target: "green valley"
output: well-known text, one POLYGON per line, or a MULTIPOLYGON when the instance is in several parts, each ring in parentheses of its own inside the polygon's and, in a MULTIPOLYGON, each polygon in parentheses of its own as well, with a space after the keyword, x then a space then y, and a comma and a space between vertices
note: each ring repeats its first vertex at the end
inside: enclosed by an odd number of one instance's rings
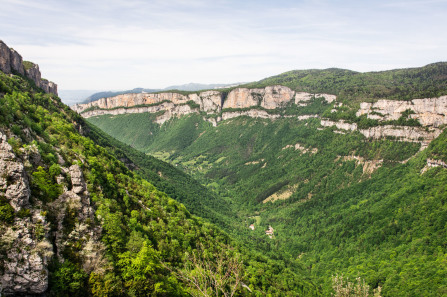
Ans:
MULTIPOLYGON (((446 294, 446 231, 447 215, 445 186, 447 177, 445 167, 446 135, 443 124, 420 124, 419 120, 438 121, 438 117, 422 118, 417 101, 424 96, 441 96, 445 94, 445 64, 439 63, 422 68, 363 74, 335 70, 292 72, 244 86, 260 88, 273 84, 288 85, 293 91, 332 92, 340 97, 331 102, 320 95, 305 100, 305 104, 298 102, 278 106, 268 113, 279 116, 262 118, 257 115, 245 113, 246 109, 232 110, 223 108, 218 115, 223 117, 226 112, 240 112, 237 116, 223 119, 216 124, 208 120, 210 115, 202 112, 176 115, 161 124, 157 123, 158 114, 144 113, 107 114, 87 117, 90 123, 119 140, 146 154, 168 162, 198 180, 211 193, 229 205, 235 216, 229 216, 218 209, 226 223, 216 222, 232 236, 253 249, 270 256, 281 255, 286 259, 296 261, 306 268, 314 282, 322 286, 322 294, 328 297, 332 293, 331 279, 336 274, 342 274, 352 280, 360 276, 373 289, 381 289, 381 296, 440 296, 446 294), (400 86, 390 91, 379 92, 380 88, 392 76, 400 86), (394 101, 416 111, 388 111, 394 101), (359 114, 358 107, 365 102, 372 105, 371 112, 359 114), (406 85, 417 85, 420 91, 409 92, 406 85), (351 93, 357 87, 361 93, 351 93), (304 77, 294 74, 307 73, 304 77)), ((249 110, 263 110, 260 105, 249 110)), ((261 102, 267 106, 267 96, 261 102)), ((444 102, 443 96, 437 102, 444 102)))
MULTIPOLYGON (((40 72, 34 77, 24 75, 21 62, 0 70, 0 295, 5 296, 176 296, 219 295, 256 296, 275 295, 294 296, 298 295, 321 296, 321 288, 311 280, 308 271, 297 261, 280 256, 273 258, 247 248, 210 221, 214 221, 224 228, 234 215, 228 201, 222 200, 188 176, 169 165, 133 150, 86 123, 84 119, 61 102, 54 83, 40 82, 40 72), (202 213, 209 219, 203 219, 191 213, 202 213), (191 206, 191 212, 184 205, 171 197, 191 206)), ((1 58, 18 54, 0 41, 1 58)))

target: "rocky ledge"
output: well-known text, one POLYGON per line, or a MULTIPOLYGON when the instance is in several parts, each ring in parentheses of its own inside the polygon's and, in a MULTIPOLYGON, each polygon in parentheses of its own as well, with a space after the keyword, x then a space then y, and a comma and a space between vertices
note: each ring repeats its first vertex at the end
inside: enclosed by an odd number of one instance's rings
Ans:
POLYGON ((42 89, 47 93, 51 93, 57 95, 57 85, 54 83, 45 79, 42 79, 40 70, 38 65, 30 62, 24 61, 23 60, 21 55, 13 49, 8 47, 1 39, 0 41, 0 71, 1 71, 7 74, 19 74, 26 77, 30 79, 34 82, 36 86, 42 89))
POLYGON ((405 113, 407 113, 408 118, 417 120, 422 126, 429 126, 438 127, 447 123, 447 95, 435 98, 430 98, 416 99, 409 101, 387 100, 379 100, 374 103, 370 103, 364 102, 360 104, 360 108, 356 114, 357 116, 366 115, 369 119, 373 119, 381 121, 397 120, 405 113))
POLYGON ((321 119, 321 125, 324 127, 335 127, 339 130, 333 132, 341 132, 344 134, 341 130, 348 131, 357 131, 364 135, 367 138, 375 139, 388 138, 390 137, 400 141, 417 142, 422 144, 422 147, 426 147, 429 143, 441 134, 442 130, 434 127, 424 127, 398 126, 388 125, 372 127, 367 129, 358 129, 357 124, 353 123, 349 123, 342 121, 333 121, 325 119, 321 119))
POLYGON ((239 116, 246 116, 275 119, 280 116, 268 113, 266 110, 271 110, 283 107, 289 104, 295 104, 299 106, 306 106, 312 98, 324 98, 328 103, 332 102, 336 99, 336 95, 324 94, 313 94, 302 92, 296 92, 287 87, 277 85, 263 88, 247 89, 249 88, 238 88, 234 89, 227 94, 217 91, 207 91, 185 95, 177 93, 168 93, 149 94, 145 93, 131 94, 126 94, 102 99, 85 104, 77 104, 71 107, 85 118, 95 116, 109 114, 113 115, 131 113, 141 113, 148 112, 153 113, 163 111, 162 115, 158 116, 156 122, 161 124, 173 117, 194 113, 204 112, 208 114, 215 114, 222 113, 220 117, 207 119, 215 125, 217 122, 239 116))

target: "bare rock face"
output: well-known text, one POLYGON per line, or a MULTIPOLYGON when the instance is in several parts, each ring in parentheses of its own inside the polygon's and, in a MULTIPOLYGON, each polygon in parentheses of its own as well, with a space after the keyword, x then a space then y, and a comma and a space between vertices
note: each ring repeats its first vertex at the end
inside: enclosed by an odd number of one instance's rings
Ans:
POLYGON ((277 85, 275 86, 269 86, 264 89, 265 91, 261 105, 263 107, 267 109, 275 109, 281 107, 282 107, 292 99, 295 93, 294 91, 287 87, 277 85))
POLYGON ((29 205, 29 198, 30 194, 29 185, 25 172, 23 163, 19 160, 16 157, 11 146, 7 141, 6 135, 0 132, 0 172, 2 173, 0 176, 0 190, 9 201, 12 207, 17 211, 29 205))
POLYGON ((45 92, 50 93, 57 95, 57 86, 55 83, 44 80, 41 78, 41 74, 39 68, 37 64, 32 64, 32 67, 28 69, 25 69, 21 55, 13 49, 8 47, 4 42, 0 40, 0 71, 1 71, 7 74, 18 73, 25 76, 33 81, 36 85, 38 87, 42 88, 45 92))
POLYGON ((69 173, 71 178, 72 188, 72 192, 76 193, 74 194, 79 194, 85 191, 86 190, 86 186, 81 169, 80 169, 79 165, 71 165, 69 169, 69 173))
POLYGON ((429 126, 438 127, 443 124, 447 124, 447 96, 443 96, 436 98, 432 98, 416 99, 409 101, 385 100, 380 100, 373 104, 371 103, 364 102, 360 104, 360 108, 355 115, 360 116, 366 114, 368 118, 382 121, 399 119, 405 111, 409 110, 413 113, 409 115, 409 118, 416 119, 424 126, 429 126))
POLYGON ((10 227, 5 227, 0 230, 3 234, 0 238, 0 247, 4 256, 4 270, 3 275, 0 275, 3 292, 6 296, 20 294, 37 294, 44 293, 48 286, 48 261, 53 255, 51 243, 46 238, 50 229, 45 217, 40 214, 40 210, 32 210, 31 217, 25 218, 15 218, 14 225, 10 227))
POLYGON ((0 70, 7 74, 11 73, 11 56, 9 47, 4 43, 0 39, 0 70))
POLYGON ((42 85, 40 86, 46 93, 50 93, 57 94, 57 85, 55 83, 48 81, 44 79, 42 79, 40 83, 42 85))
POLYGON ((254 118, 275 119, 279 118, 280 116, 281 115, 274 114, 270 114, 263 110, 254 109, 250 109, 250 110, 238 112, 239 111, 233 112, 224 112, 222 115, 222 120, 226 120, 237 117, 244 116, 248 116, 254 118))
POLYGON ((23 60, 20 54, 13 49, 11 49, 11 54, 10 52, 11 58, 11 68, 16 71, 22 75, 25 75, 25 71, 23 65, 23 60))
POLYGON ((415 142, 419 142, 427 144, 440 135, 442 131, 438 129, 426 130, 422 128, 418 127, 398 126, 387 125, 385 126, 379 126, 366 129, 359 130, 365 137, 370 138, 378 139, 386 137, 393 137, 399 140, 406 141, 415 142))
POLYGON ((198 112, 193 110, 192 109, 189 105, 172 105, 174 106, 170 109, 165 111, 166 112, 162 115, 157 117, 156 121, 158 124, 162 124, 173 117, 173 116, 177 116, 186 115, 191 113, 198 112))
POLYGON ((82 249, 81 251, 82 261, 85 270, 89 272, 103 268, 106 261, 103 257, 105 248, 100 241, 101 227, 93 228, 87 222, 93 222, 95 213, 90 201, 90 197, 83 175, 81 168, 77 165, 73 165, 68 168, 62 168, 63 171, 68 172, 71 178, 72 187, 71 191, 66 191, 50 204, 52 211, 56 214, 57 228, 54 234, 56 249, 56 255, 59 261, 64 262, 63 251, 68 248, 81 245, 82 249), (75 216, 77 222, 72 226, 64 226, 63 222, 66 216, 75 216))
POLYGON ((40 67, 36 64, 34 64, 28 69, 26 69, 26 76, 35 82, 36 86, 41 87, 41 74, 39 68, 40 67))
MULTIPOLYGON (((434 139, 439 136, 442 131, 440 129, 434 128, 428 130, 420 127, 400 126, 386 125, 382 126, 373 127, 366 129, 362 129, 358 130, 363 135, 368 138, 379 139, 387 137, 392 137, 397 139, 401 141, 418 142, 424 145, 426 145, 434 139)), ((321 125, 324 127, 329 127, 334 126, 342 130, 353 131, 357 130, 357 124, 353 123, 349 123, 342 121, 338 121, 336 122, 325 119, 321 119, 321 125)))
POLYGON ((335 122, 333 121, 322 119, 321 121, 321 125, 325 127, 328 127, 335 126, 339 129, 351 131, 353 131, 357 130, 357 124, 353 123, 349 123, 342 121, 335 122))
POLYGON ((260 106, 267 109, 273 109, 284 106, 284 104, 290 101, 296 93, 287 87, 276 85, 278 86, 269 86, 263 89, 257 89, 237 88, 231 91, 228 96, 223 105, 222 109, 229 108, 247 108, 251 107, 260 106))
POLYGON ((222 107, 223 109, 230 108, 246 108, 259 105, 259 100, 256 96, 262 94, 262 89, 254 89, 240 88, 236 88, 229 93, 222 107))
MULTIPOLYGON (((144 93, 120 95, 108 98, 103 98, 96 101, 85 104, 77 104, 71 107, 75 111, 81 114, 85 118, 108 114, 115 115, 131 113, 154 113, 162 111, 164 114, 158 116, 156 120, 157 124, 162 124, 170 119, 174 116, 179 116, 194 113, 206 112, 208 114, 217 114, 223 111, 223 115, 213 118, 204 118, 215 126, 220 121, 240 116, 246 116, 260 118, 277 119, 278 115, 267 113, 264 109, 275 109, 284 107, 291 102, 300 105, 307 105, 312 98, 323 98, 330 103, 336 99, 335 95, 324 94, 296 93, 289 88, 284 86, 276 85, 258 89, 238 88, 232 90, 224 100, 224 94, 218 91, 207 91, 185 95, 174 93, 144 94, 144 93), (243 108, 252 109, 247 111, 227 111, 224 109, 245 109, 243 108)), ((297 118, 303 120, 317 116, 315 115, 304 115, 297 118)))
MULTIPOLYGON (((28 294, 35 294, 42 293, 47 289, 48 283, 48 274, 47 263, 52 254, 52 245, 45 239, 49 229, 45 217, 41 215, 39 209, 28 209, 30 216, 22 218, 15 216, 13 226, 4 225, 0 226, 0 259, 4 268, 0 275, 1 287, 6 295, 19 293, 28 294)), ((11 146, 8 144, 6 135, 0 132, 0 172, 2 173, 0 177, 0 190, 4 195, 16 212, 30 206, 29 200, 30 194, 28 179, 27 179, 22 161, 17 158, 11 146)))
POLYGON ((202 110, 208 113, 217 113, 221 111, 222 105, 222 95, 220 92, 216 91, 204 91, 206 92, 201 92, 199 95, 193 94, 188 95, 189 99, 193 101, 198 104, 199 104, 200 108, 200 110, 202 110))

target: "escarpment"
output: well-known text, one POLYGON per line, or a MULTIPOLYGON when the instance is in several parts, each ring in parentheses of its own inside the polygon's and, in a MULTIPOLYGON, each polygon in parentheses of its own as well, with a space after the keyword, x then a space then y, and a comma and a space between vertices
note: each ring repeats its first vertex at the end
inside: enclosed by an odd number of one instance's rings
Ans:
POLYGON ((267 112, 277 109, 285 107, 290 104, 302 106, 307 105, 312 98, 322 98, 329 103, 334 101, 337 96, 328 94, 315 94, 300 92, 296 92, 287 87, 276 85, 263 88, 247 89, 249 88, 236 88, 232 90, 226 95, 218 91, 207 91, 185 95, 167 92, 169 93, 148 94, 144 93, 119 95, 114 97, 105 98, 85 104, 77 104, 71 107, 85 118, 99 115, 110 114, 114 115, 130 113, 157 112, 164 112, 164 114, 158 116, 156 121, 161 124, 173 117, 194 113, 204 113, 207 115, 217 114, 219 116, 206 119, 215 124, 222 120, 246 115, 246 116, 277 119, 279 115, 267 112))
MULTIPOLYGON (((78 112, 85 118, 108 114, 115 115, 131 113, 160 113, 156 118, 155 122, 161 124, 176 116, 180 116, 194 113, 203 115, 204 119, 216 126, 219 122, 242 116, 275 120, 280 118, 295 117, 293 114, 277 111, 286 110, 290 107, 303 108, 310 105, 315 98, 320 98, 327 104, 332 104, 331 113, 337 114, 338 110, 345 108, 342 102, 336 102, 336 95, 326 94, 315 94, 304 92, 297 92, 287 87, 278 85, 261 88, 236 88, 225 94, 218 91, 207 91, 185 95, 173 92, 153 94, 126 94, 102 99, 85 104, 72 105, 72 109, 78 112)), ((377 121, 371 126, 358 128, 358 122, 326 119, 320 114, 299 113, 296 117, 301 121, 317 117, 321 118, 321 126, 326 127, 336 126, 335 133, 347 133, 345 131, 358 131, 367 138, 375 139, 390 137, 397 140, 415 142, 420 142, 424 147, 441 133, 440 126, 447 124, 447 95, 435 98, 414 99, 410 101, 388 100, 383 99, 373 103, 363 102, 355 113, 357 118, 365 117, 369 120, 377 121)))
POLYGON ((409 118, 417 120, 422 126, 428 126, 439 127, 440 125, 447 124, 447 96, 442 96, 437 98, 432 98, 416 99, 409 101, 387 100, 379 100, 374 103, 367 103, 365 102, 360 104, 360 108, 356 114, 357 116, 366 115, 367 118, 382 121, 393 120, 397 120, 401 117, 403 113, 407 113, 409 118))
POLYGON ((57 95, 57 86, 56 84, 41 77, 41 73, 38 65, 27 61, 23 61, 22 56, 17 52, 13 49, 8 47, 4 42, 0 40, 0 71, 1 71, 7 74, 11 74, 16 73, 26 77, 34 82, 36 86, 42 89, 47 93, 52 93, 57 95))

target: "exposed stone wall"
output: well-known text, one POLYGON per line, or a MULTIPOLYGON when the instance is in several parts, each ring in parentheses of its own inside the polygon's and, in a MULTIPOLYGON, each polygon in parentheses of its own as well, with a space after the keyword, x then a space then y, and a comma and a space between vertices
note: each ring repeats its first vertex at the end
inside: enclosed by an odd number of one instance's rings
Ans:
POLYGON ((364 102, 360 104, 360 108, 355 115, 360 116, 366 114, 368 118, 375 119, 380 121, 395 120, 399 119, 401 117, 402 113, 408 110, 412 111, 414 113, 409 115, 409 118, 415 119, 419 121, 421 125, 428 126, 439 127, 440 125, 447 124, 447 96, 443 96, 436 98, 431 98, 415 99, 410 101, 380 100, 374 103, 368 103, 364 102))
MULTIPOLYGON (((85 118, 99 115, 110 114, 116 115, 118 114, 133 113, 154 112, 165 111, 165 113, 157 118, 157 123, 163 123, 174 115, 182 115, 193 113, 205 112, 209 114, 215 114, 224 111, 221 118, 209 120, 216 125, 218 121, 245 115, 253 117, 268 118, 274 119, 280 117, 277 115, 272 115, 267 113, 264 109, 274 109, 282 107, 291 102, 298 103, 305 106, 313 97, 324 97, 329 103, 336 99, 335 95, 324 94, 296 93, 287 87, 281 86, 267 86, 269 87, 255 89, 239 88, 233 89, 223 101, 223 94, 218 91, 205 91, 198 94, 192 94, 184 95, 176 93, 169 93, 149 94, 143 93, 118 95, 113 97, 103 98, 96 101, 85 104, 77 104, 71 107, 85 118), (225 111, 225 109, 244 109, 246 108, 252 108, 248 111, 225 111), (189 100, 197 104, 198 108, 193 108, 186 104, 189 100), (153 105, 151 106, 137 106, 139 105, 153 105)), ((310 116, 304 116, 305 119, 310 116)))
POLYGON ((57 86, 55 83, 44 80, 41 77, 41 75, 38 64, 33 64, 29 69, 25 69, 21 55, 13 49, 9 48, 4 42, 0 40, 0 71, 9 74, 15 72, 25 76, 33 81, 38 87, 42 88, 45 92, 50 93, 57 95, 57 86))
POLYGON ((435 128, 428 129, 420 127, 401 126, 397 126, 389 125, 372 127, 367 129, 358 129, 356 123, 347 123, 343 121, 331 121, 326 119, 322 119, 320 124, 324 127, 329 127, 334 126, 339 129, 344 130, 351 131, 355 131, 357 130, 367 138, 379 139, 388 137, 392 137, 402 141, 418 142, 425 146, 434 139, 439 136, 442 130, 435 128))

